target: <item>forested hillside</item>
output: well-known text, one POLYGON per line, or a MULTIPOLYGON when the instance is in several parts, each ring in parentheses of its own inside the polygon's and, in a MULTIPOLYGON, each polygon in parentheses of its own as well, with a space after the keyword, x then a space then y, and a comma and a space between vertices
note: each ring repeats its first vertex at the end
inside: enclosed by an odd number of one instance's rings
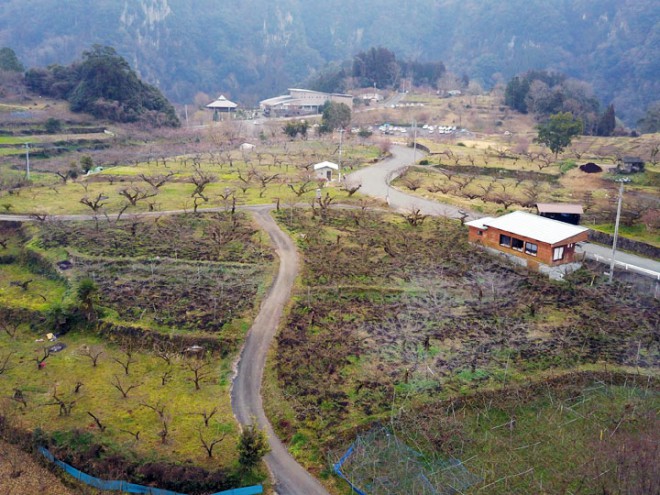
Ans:
POLYGON ((200 90, 214 95, 221 92, 248 104, 300 82, 329 61, 351 60, 357 52, 379 45, 395 51, 402 60, 443 61, 449 71, 466 75, 488 87, 528 69, 553 69, 590 82, 604 105, 614 103, 618 115, 632 125, 660 94, 660 15, 655 0, 445 0, 327 0, 321 3, 296 0, 121 0, 67 0, 4 0, 0 6, 0 45, 13 48, 26 68, 73 61, 94 43, 113 46, 147 81, 160 87, 174 101, 187 102, 200 90))

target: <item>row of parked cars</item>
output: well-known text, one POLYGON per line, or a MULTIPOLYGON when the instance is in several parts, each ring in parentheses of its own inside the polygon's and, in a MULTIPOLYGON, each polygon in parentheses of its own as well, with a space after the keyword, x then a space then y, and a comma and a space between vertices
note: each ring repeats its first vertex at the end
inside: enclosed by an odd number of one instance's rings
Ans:
POLYGON ((439 134, 451 134, 457 130, 457 126, 440 126, 426 125, 426 124, 421 128, 427 131, 430 135, 436 132, 439 134))
MULTIPOLYGON (((457 131, 457 126, 437 126, 425 124, 420 128, 418 128, 418 132, 422 133, 433 134, 437 132, 439 134, 449 134, 453 133, 457 131)), ((386 123, 378 127, 378 130, 383 134, 390 135, 400 133, 408 133, 412 128, 391 125, 391 124, 386 123)))

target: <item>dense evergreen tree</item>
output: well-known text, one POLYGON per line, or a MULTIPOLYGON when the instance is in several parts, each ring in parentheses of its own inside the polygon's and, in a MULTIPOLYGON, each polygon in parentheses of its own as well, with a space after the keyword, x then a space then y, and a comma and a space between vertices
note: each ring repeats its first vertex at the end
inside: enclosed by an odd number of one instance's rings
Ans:
POLYGON ((132 122, 141 121, 158 126, 178 126, 179 122, 174 109, 157 88, 142 82, 128 64, 113 48, 94 44, 92 49, 83 53, 82 60, 65 67, 57 65, 46 68, 38 68, 29 70, 26 75, 26 83, 31 90, 43 95, 69 100, 73 112, 87 112, 97 117, 120 122, 132 122))
POLYGON ((346 70, 342 67, 335 64, 331 64, 313 76, 309 81, 308 88, 314 90, 329 93, 342 93, 346 91, 346 85, 345 83, 347 76, 346 70))
POLYGON ((559 113, 568 112, 582 121, 584 134, 597 134, 600 123, 599 106, 598 100, 594 97, 592 88, 588 83, 574 79, 569 79, 563 74, 545 71, 530 71, 522 75, 512 78, 507 85, 505 91, 505 105, 522 113, 531 113, 539 120, 545 120, 551 115, 559 113))
POLYGON ((610 104, 602 115, 598 123, 597 132, 597 136, 610 136, 613 134, 616 127, 616 121, 614 105, 610 104))
POLYGON ((400 72, 407 77, 412 77, 413 85, 418 86, 429 86, 437 89, 437 82, 444 74, 446 70, 445 65, 441 62, 416 62, 404 62, 400 64, 401 68, 400 72))
POLYGON ((24 68, 15 53, 10 47, 4 47, 0 49, 0 70, 4 71, 17 72, 23 72, 24 68))
POLYGON ((321 108, 322 116, 320 131, 323 132, 331 132, 335 129, 345 128, 350 125, 351 119, 351 110, 346 104, 327 101, 321 108))
POLYGON ((395 86, 399 80, 401 67, 397 63, 395 54, 391 51, 383 47, 373 47, 368 50, 355 55, 353 62, 353 76, 359 80, 361 87, 366 87, 374 85, 380 88, 389 88, 395 86))
POLYGON ((637 122, 637 128, 639 132, 646 133, 653 133, 660 132, 660 101, 657 101, 649 106, 646 111, 644 117, 637 122))
POLYGON ((527 113, 527 107, 526 98, 530 88, 529 87, 530 85, 528 79, 517 76, 510 80, 505 89, 505 104, 511 108, 522 113, 527 113))

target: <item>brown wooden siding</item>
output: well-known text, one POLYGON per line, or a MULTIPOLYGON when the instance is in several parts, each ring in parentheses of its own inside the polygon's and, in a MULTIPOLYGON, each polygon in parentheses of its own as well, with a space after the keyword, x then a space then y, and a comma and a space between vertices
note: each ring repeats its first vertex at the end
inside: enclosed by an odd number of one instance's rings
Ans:
POLYGON ((511 254, 524 259, 552 266, 575 262, 575 243, 587 240, 588 231, 566 239, 554 244, 543 243, 537 240, 527 237, 515 234, 492 227, 482 230, 476 227, 469 226, 469 241, 475 243, 479 243, 506 253, 511 254), (500 245, 500 235, 505 235, 525 242, 529 242, 537 245, 538 249, 536 256, 526 253, 524 245, 522 251, 517 250, 510 247, 500 245), (565 248, 563 258, 557 261, 553 261, 553 248, 562 246, 565 248))

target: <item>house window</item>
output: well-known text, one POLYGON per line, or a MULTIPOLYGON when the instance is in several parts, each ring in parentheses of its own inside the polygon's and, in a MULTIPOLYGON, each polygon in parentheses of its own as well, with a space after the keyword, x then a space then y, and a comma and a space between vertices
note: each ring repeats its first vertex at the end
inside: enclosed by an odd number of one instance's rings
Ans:
POLYGON ((564 255, 565 248, 564 246, 560 246, 553 249, 553 261, 558 261, 563 259, 564 255))
POLYGON ((510 247, 511 245, 511 237, 506 235, 501 234, 500 237, 500 245, 503 246, 510 247))
POLYGON ((533 256, 537 256, 538 248, 537 244, 526 242, 525 245, 525 253, 533 256))
POLYGON ((523 251, 524 243, 521 239, 512 238, 511 241, 511 247, 515 250, 519 251, 523 251))

